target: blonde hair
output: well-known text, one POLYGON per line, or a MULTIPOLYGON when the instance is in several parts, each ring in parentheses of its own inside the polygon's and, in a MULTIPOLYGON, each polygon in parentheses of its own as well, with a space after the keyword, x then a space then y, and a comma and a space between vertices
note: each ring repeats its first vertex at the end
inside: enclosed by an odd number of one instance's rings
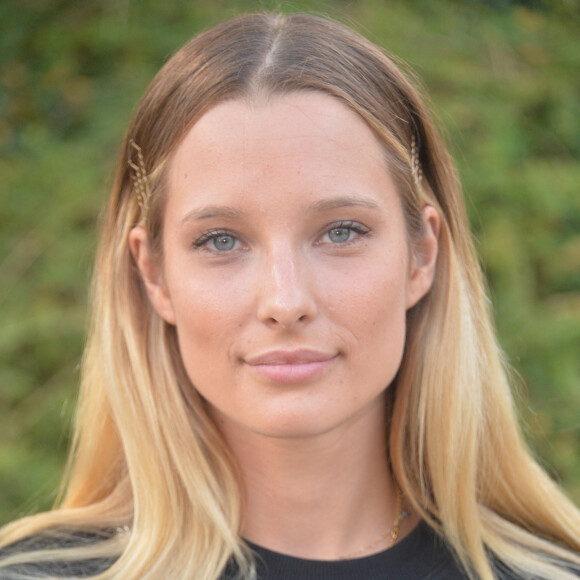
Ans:
MULTIPOLYGON (((485 286, 468 227, 461 190, 453 165, 421 98, 401 70, 380 49, 344 26, 316 16, 255 14, 236 18, 199 35, 174 55, 155 77, 129 126, 103 225, 92 294, 93 317, 83 365, 82 385, 65 494, 57 509, 12 523, 2 531, 3 544, 40 532, 58 534, 60 530, 110 530, 129 525, 128 533, 113 533, 90 547, 54 551, 53 558, 119 556, 115 563, 98 578, 217 578, 228 562, 235 559, 243 576, 251 577, 251 559, 238 534, 243 513, 240 479, 235 462, 183 369, 173 327, 160 320, 150 305, 129 250, 128 236, 138 222, 148 227, 153 250, 162 256, 162 223, 166 164, 190 127, 213 106, 226 100, 301 91, 322 91, 340 100, 362 117, 381 140, 400 191, 411 243, 422 236, 421 208, 430 203, 441 215, 440 251, 435 282, 429 294, 408 313, 408 333, 403 363, 389 391, 389 456, 393 474, 413 509, 445 539, 471 578, 492 579, 494 559, 526 576, 563 580, 575 577, 563 569, 580 565, 580 513, 533 460, 520 434, 500 349, 496 342, 485 286), (150 195, 147 212, 126 160, 133 157, 132 140, 141 148, 150 195), (422 180, 412 171, 411 143, 416 142, 422 180)), ((39 557, 33 553, 7 557, 4 566, 39 557)))

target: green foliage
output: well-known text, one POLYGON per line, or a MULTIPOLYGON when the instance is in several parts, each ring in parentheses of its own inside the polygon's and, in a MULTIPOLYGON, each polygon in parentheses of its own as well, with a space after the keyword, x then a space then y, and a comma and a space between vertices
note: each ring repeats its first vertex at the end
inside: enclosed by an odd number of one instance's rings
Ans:
POLYGON ((119 142, 135 104, 156 71, 172 52, 197 32, 241 12, 261 10, 313 10, 339 17, 411 64, 424 81, 461 170, 473 226, 490 285, 501 342, 522 379, 520 406, 532 447, 580 503, 580 243, 580 75, 579 11, 573 0, 515 2, 503 0, 483 2, 392 0, 271 2, 188 0, 4 0, 0 5, 0 379, 0 522, 50 505, 64 464, 85 331, 87 286, 96 237, 95 222, 107 192, 119 142))

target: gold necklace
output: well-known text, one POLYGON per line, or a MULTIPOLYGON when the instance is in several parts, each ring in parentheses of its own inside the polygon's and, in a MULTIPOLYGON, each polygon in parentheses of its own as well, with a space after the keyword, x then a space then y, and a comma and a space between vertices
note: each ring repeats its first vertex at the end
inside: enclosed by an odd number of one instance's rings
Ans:
POLYGON ((373 549, 382 542, 388 538, 390 541, 387 547, 392 547, 398 538, 399 532, 399 527, 402 520, 406 518, 409 514, 408 510, 403 508, 402 494, 399 489, 397 494, 396 511, 396 515, 392 526, 369 544, 354 551, 341 556, 339 559, 344 560, 356 558, 368 551, 373 549))

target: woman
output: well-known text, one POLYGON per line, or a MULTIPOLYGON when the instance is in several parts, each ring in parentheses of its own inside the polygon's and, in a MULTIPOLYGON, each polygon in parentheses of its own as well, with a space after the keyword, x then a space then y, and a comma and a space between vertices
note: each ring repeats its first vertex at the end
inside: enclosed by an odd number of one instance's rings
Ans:
POLYGON ((458 184, 451 162, 419 96, 399 69, 377 47, 340 25, 310 15, 262 15, 244 16, 218 26, 192 40, 163 67, 148 90, 129 128, 105 219, 95 273, 93 321, 83 367, 83 380, 66 493, 58 509, 13 523, 4 529, 0 577, 199 578, 575 578, 580 568, 580 513, 534 462, 521 439, 458 184))

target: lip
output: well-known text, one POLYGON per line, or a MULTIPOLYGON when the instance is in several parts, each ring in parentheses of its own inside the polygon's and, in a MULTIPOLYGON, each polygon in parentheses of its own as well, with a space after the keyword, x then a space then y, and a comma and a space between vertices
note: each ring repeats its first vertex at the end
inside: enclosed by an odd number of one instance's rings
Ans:
POLYGON ((257 373, 273 382, 286 383, 296 383, 314 379, 332 365, 338 354, 308 349, 300 349, 298 350, 275 350, 245 359, 246 364, 257 373))

